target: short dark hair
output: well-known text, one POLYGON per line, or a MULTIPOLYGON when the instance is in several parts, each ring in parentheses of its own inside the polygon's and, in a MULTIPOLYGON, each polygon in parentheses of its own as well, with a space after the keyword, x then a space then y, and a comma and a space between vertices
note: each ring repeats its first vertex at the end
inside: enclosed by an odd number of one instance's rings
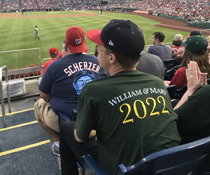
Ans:
POLYGON ((157 32, 153 33, 153 34, 155 38, 155 39, 159 39, 160 42, 163 42, 165 38, 165 37, 164 33, 160 32, 157 32))
POLYGON ((58 56, 58 54, 51 54, 49 55, 53 58, 57 58, 58 56))
POLYGON ((37 26, 34 27, 37 28, 37 26))
POLYGON ((177 41, 173 40, 172 44, 176 46, 181 46, 182 42, 183 41, 177 41))
POLYGON ((140 55, 137 57, 131 57, 123 55, 120 54, 115 52, 108 48, 109 47, 103 46, 105 47, 107 52, 110 53, 114 54, 115 55, 117 60, 122 67, 122 68, 127 69, 136 67, 140 59, 140 55))

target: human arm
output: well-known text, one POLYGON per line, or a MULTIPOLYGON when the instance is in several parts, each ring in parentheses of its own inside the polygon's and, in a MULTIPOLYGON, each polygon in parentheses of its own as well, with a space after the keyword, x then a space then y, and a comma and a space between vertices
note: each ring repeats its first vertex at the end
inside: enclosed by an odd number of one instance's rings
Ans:
POLYGON ((43 100, 46 102, 49 102, 51 97, 51 94, 47 94, 41 91, 40 92, 40 97, 44 99, 43 100))
MULTIPOLYGON (((77 142, 81 142, 79 143, 86 141, 84 140, 80 139, 77 134, 76 131, 76 129, 74 129, 74 135, 77 142)), ((96 135, 96 130, 92 130, 90 133, 89 138, 95 137, 96 135)))
POLYGON ((187 90, 179 102, 174 108, 175 109, 179 108, 186 100, 187 102, 188 97, 192 95, 198 88, 202 86, 207 85, 207 73, 201 73, 199 68, 196 62, 192 61, 190 61, 189 65, 188 63, 188 68, 186 69, 187 85, 187 90))

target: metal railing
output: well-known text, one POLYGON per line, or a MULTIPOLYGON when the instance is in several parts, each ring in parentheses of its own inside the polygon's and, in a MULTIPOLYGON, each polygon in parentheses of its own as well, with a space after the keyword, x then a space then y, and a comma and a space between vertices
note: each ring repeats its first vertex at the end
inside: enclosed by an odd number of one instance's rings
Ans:
POLYGON ((5 65, 1 67, 0 68, 0 87, 1 103, 2 109, 3 125, 4 129, 6 126, 6 117, 5 112, 4 97, 4 89, 7 88, 7 93, 8 107, 9 113, 11 113, 11 109, 10 96, 9 84, 8 77, 8 73, 7 66, 5 65), (2 77, 2 70, 5 69, 5 83, 3 86, 2 77))

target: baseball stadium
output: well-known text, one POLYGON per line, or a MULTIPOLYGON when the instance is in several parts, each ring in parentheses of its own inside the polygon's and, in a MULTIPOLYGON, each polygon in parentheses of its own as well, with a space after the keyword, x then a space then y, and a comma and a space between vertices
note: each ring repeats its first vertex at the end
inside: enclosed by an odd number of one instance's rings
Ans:
MULTIPOLYGON (((60 54, 65 49, 68 55, 58 59, 45 70, 49 72, 49 68, 57 62, 71 54, 76 55, 68 47, 67 31, 73 26, 79 27, 83 30, 87 48, 84 53, 98 60, 96 53, 100 54, 101 45, 90 38, 87 33, 94 29, 101 30, 114 19, 125 21, 129 20, 137 26, 138 32, 143 33, 145 42, 142 52, 149 52, 149 48, 154 45, 153 37, 155 32, 164 33, 164 40, 161 44, 173 47, 176 34, 182 36, 181 43, 187 42, 192 37, 191 33, 195 30, 206 43, 205 53, 210 52, 208 47, 210 32, 210 0, 204 0, 110 0, 28 0, 0 0, 0 57, 1 69, 0 94, 1 98, 0 135, 0 175, 46 175, 69 174, 61 170, 62 155, 60 158, 60 152, 56 155, 52 150, 52 146, 55 142, 42 126, 36 115, 35 104, 43 98, 41 80, 44 76, 43 67, 51 58, 51 48, 57 48, 60 54)), ((144 158, 139 158, 137 162, 128 165, 122 162, 115 169, 114 175, 150 175, 154 174, 167 175, 183 175, 192 174, 199 175, 210 174, 210 125, 210 121, 201 116, 196 116, 201 118, 203 126, 198 126, 189 122, 189 126, 199 130, 203 128, 201 136, 189 142, 185 142, 186 137, 182 137, 179 145, 171 148, 165 145, 164 150, 159 150, 154 153, 146 154, 144 158)), ((147 105, 153 104, 152 112, 158 108, 158 104, 164 103, 163 113, 169 105, 178 121, 180 116, 176 111, 176 104, 182 101, 189 89, 188 81, 181 89, 177 85, 164 84, 167 91, 166 96, 170 96, 170 100, 168 105, 161 95, 157 98, 150 97, 144 102, 140 100, 138 101, 142 106, 142 111, 147 111, 147 105)), ((89 175, 103 175, 108 174, 90 155, 85 155, 81 160, 77 161, 78 174, 89 175)), ((184 51, 178 58, 173 56, 168 61, 160 60, 164 70, 162 82, 172 82, 177 70, 182 68, 181 60, 188 47, 186 43, 184 51)), ((64 122, 74 120, 61 111, 57 114, 59 129, 64 122)), ((199 75, 206 76, 206 88, 210 82, 209 77, 202 70, 194 74, 199 80, 199 75)), ((76 80, 80 79, 80 75, 87 74, 88 69, 74 75, 75 79, 73 83, 76 90, 76 80)), ((125 102, 120 108, 120 112, 123 113, 123 105, 127 106, 128 114, 131 107, 137 112, 136 102, 132 107, 125 102)), ((198 90, 189 97, 189 106, 193 107, 193 98, 198 90)), ((204 99, 210 101, 207 94, 199 98, 197 93, 197 100, 204 99)), ((190 80, 190 73, 186 73, 186 81, 190 80)), ((130 122, 127 115, 123 122, 130 122)), ((95 77, 94 73, 89 73, 94 81, 95 77)), ((149 147, 155 143, 151 142, 144 147, 149 147)), ((130 37, 126 32, 122 38, 130 37)), ((47 97, 51 98, 51 94, 45 93, 47 97)), ((186 106, 185 115, 190 108, 186 106)), ((143 119, 139 112, 138 119, 143 119)), ((184 121, 187 129, 188 120, 184 121)), ((194 51, 201 46, 193 47, 194 51)), ((69 67, 69 78, 72 72, 69 67)), ((134 145, 132 149, 139 149, 134 145)), ((109 103, 114 105, 114 100, 109 103)), ((210 113, 205 113, 206 118, 210 113)), ((118 136, 123 140, 123 135, 118 136)), ((201 100, 201 106, 205 103, 201 100)), ((112 157, 108 162, 112 163, 112 157)), ((197 112, 202 110, 198 107, 197 112)), ((149 69, 154 69, 147 65, 149 69)), ((128 152, 126 157, 130 156, 128 152)))

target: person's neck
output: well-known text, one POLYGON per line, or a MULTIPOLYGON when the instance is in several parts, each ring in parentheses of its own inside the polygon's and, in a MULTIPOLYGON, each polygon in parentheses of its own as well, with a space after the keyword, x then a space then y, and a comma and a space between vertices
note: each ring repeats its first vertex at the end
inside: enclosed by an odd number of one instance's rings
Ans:
POLYGON ((126 69, 123 68, 120 68, 112 70, 109 70, 110 76, 112 76, 120 72, 127 71, 137 70, 136 69, 136 67, 132 68, 126 69))
POLYGON ((154 45, 163 44, 163 42, 162 42, 158 42, 154 45))

